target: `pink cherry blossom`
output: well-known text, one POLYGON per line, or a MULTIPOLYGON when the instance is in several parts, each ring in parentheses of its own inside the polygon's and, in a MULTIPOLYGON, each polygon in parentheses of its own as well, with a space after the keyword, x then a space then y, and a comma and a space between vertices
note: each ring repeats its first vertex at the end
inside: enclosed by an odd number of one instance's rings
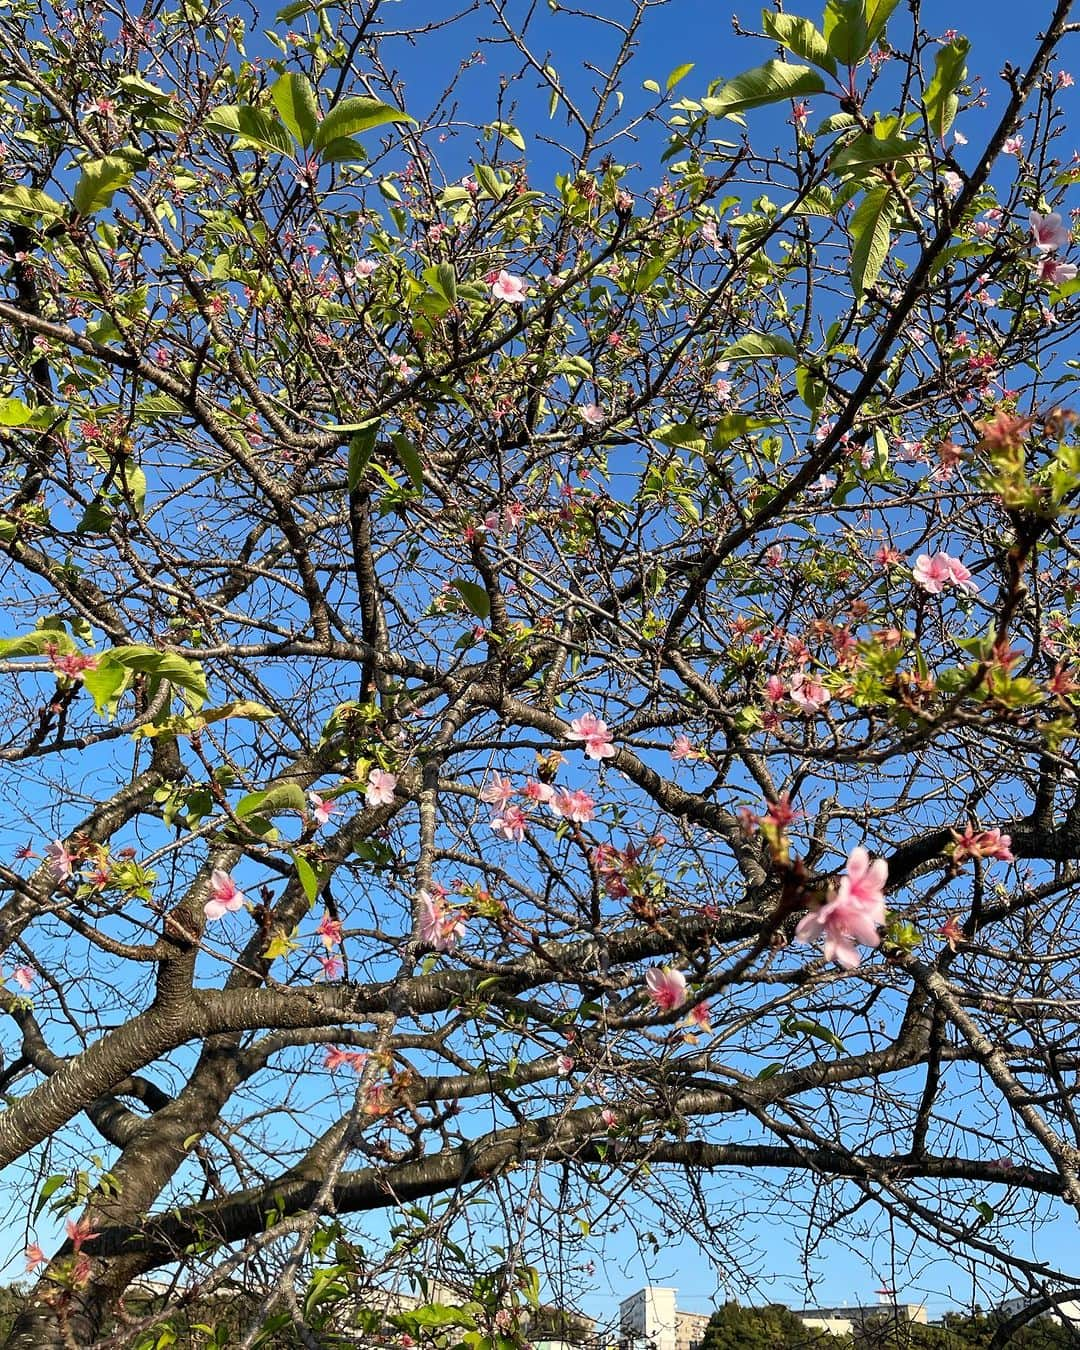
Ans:
POLYGON ((1039 281, 1049 285, 1058 285, 1074 279, 1078 270, 1076 265, 1070 263, 1060 262, 1047 256, 1039 261, 1036 268, 1036 276, 1039 281))
POLYGON ((1017 134, 1006 139, 1003 144, 1002 149, 1003 153, 1009 155, 1018 155, 1024 147, 1024 136, 1017 134))
POLYGON ((616 752, 609 730, 605 722, 590 712, 571 721, 571 731, 566 733, 566 740, 584 742, 587 757, 600 760, 614 756, 616 752))
POLYGON ((362 1052, 344 1050, 332 1045, 327 1047, 324 1058, 324 1066, 329 1070, 333 1071, 344 1065, 351 1067, 358 1074, 362 1069, 367 1056, 362 1052))
POLYGON ((933 555, 923 554, 918 557, 912 571, 914 581, 929 594, 940 594, 948 586, 952 585, 969 592, 974 592, 978 587, 969 569, 957 559, 940 550, 933 555))
POLYGON ((968 823, 962 834, 952 831, 955 842, 952 852, 953 861, 958 864, 968 859, 992 859, 1007 862, 1016 861, 1011 849, 1011 836, 1003 833, 997 828, 976 832, 972 825, 968 823))
POLYGON ((810 943, 824 934, 824 957, 850 969, 856 968, 861 960, 855 942, 875 948, 881 942, 877 929, 885 924, 884 887, 889 873, 884 859, 871 860, 865 847, 856 846, 849 856, 845 875, 840 880, 832 899, 804 916, 795 930, 795 940, 810 943))
POLYGON ((555 789, 552 785, 544 783, 534 779, 528 779, 522 791, 522 795, 529 801, 539 805, 550 803, 555 795, 555 789))
POLYGON ((687 1019, 695 1029, 706 1033, 712 1030, 710 1009, 706 1001, 693 1006, 687 1015, 687 1019))
POLYGON ((670 752, 673 761, 678 762, 685 760, 699 760, 705 758, 706 754, 701 749, 694 746, 689 737, 684 734, 678 734, 674 738, 670 752))
POLYGON ((207 919, 214 920, 221 918, 227 911, 232 912, 240 910, 245 903, 246 897, 237 887, 230 874, 220 869, 214 868, 211 874, 211 898, 204 904, 204 912, 207 919))
POLYGON ((606 1107, 601 1110, 601 1119, 604 1125, 609 1129, 616 1128, 618 1121, 618 1117, 613 1109, 606 1107))
POLYGON ((356 262, 352 270, 357 277, 365 279, 372 275, 379 265, 379 260, 371 258, 362 258, 356 262))
POLYGON ((807 714, 815 712, 829 702, 831 696, 824 686, 804 672, 798 672, 791 678, 790 697, 807 714))
POLYGON ((325 799, 312 790, 308 795, 313 817, 317 825, 322 826, 327 824, 332 816, 339 808, 334 801, 325 799))
POLYGON ((325 911, 316 932, 321 939, 328 952, 332 947, 341 943, 343 931, 341 922, 325 911))
POLYGON ((520 843, 524 838, 527 821, 525 814, 520 807, 510 804, 504 808, 501 814, 493 816, 490 822, 491 829, 508 841, 520 843))
POLYGON ((522 278, 501 269, 491 284, 491 294, 494 299, 501 300, 511 304, 521 304, 526 300, 525 284, 522 278))
POLYGON ((504 808, 513 796, 515 791, 509 778, 501 776, 497 771, 479 792, 480 800, 497 807, 500 809, 504 808))
POLYGON ((648 996, 657 1007, 666 1012, 672 1011, 682 1006, 686 1000, 687 994, 686 980, 681 972, 671 967, 649 969, 645 978, 648 996))
POLYGON ((378 769, 372 769, 369 774, 365 796, 368 806, 373 808, 394 803, 394 793, 397 783, 397 777, 392 773, 378 769))
POLYGON ((24 965, 14 968, 12 977, 19 987, 25 991, 29 990, 33 984, 35 976, 33 969, 24 965))
POLYGON ((420 908, 420 936, 422 941, 436 951, 449 952, 465 932, 465 924, 459 911, 449 911, 441 895, 432 893, 422 888, 418 893, 420 908))
POLYGON ((25 1249, 25 1269, 27 1273, 31 1272, 41 1265, 45 1263, 47 1259, 43 1249, 35 1242, 27 1245, 25 1249))
POLYGON ((1061 213, 1055 212, 1043 215, 1032 209, 1029 215, 1030 232, 1033 240, 1033 247, 1040 252, 1051 252, 1059 248, 1067 246, 1070 241, 1070 234, 1067 228, 1063 226, 1061 213))
POLYGON ((568 819, 576 823, 587 823, 594 818, 595 808, 595 800, 587 793, 582 790, 564 790, 552 796, 549 803, 550 810, 558 817, 568 819))
POLYGON ((606 419, 605 413, 601 407, 594 403, 580 406, 579 411, 582 421, 591 426, 596 426, 602 424, 606 419))
POLYGON ((785 683, 781 677, 775 674, 769 676, 765 685, 765 698, 771 703, 777 703, 783 701, 787 694, 785 683))
POLYGON ((573 1069, 575 1060, 571 1057, 564 1054, 557 1057, 556 1064, 559 1076, 566 1076, 570 1074, 573 1069))
POLYGON ((74 857, 60 840, 55 840, 46 846, 45 853, 50 868, 56 881, 61 882, 69 879, 73 874, 74 857))
POLYGON ((320 954, 318 958, 323 970, 323 976, 328 981, 334 981, 340 978, 344 968, 342 958, 336 954, 320 954))

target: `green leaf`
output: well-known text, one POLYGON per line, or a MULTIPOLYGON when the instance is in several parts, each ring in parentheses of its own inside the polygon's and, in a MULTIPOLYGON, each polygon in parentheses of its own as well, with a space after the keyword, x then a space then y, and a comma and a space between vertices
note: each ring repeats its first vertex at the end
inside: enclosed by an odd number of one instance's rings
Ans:
POLYGON ((824 92, 826 87, 822 76, 810 67, 783 63, 776 59, 746 72, 725 84, 716 96, 703 98, 701 102, 705 111, 714 116, 725 116, 791 98, 824 92))
POLYGON ((511 144, 524 153, 526 144, 524 137, 518 128, 500 120, 490 124, 490 129, 497 132, 511 144))
POLYGON ((966 60, 969 44, 966 38, 958 38, 936 52, 934 74, 922 98, 931 131, 939 140, 943 140, 954 121, 959 105, 956 91, 967 75, 966 60))
POLYGON ((47 647, 54 646, 61 654, 68 654, 76 651, 76 645, 66 631, 61 628, 41 628, 22 636, 0 640, 0 658, 10 658, 24 656, 35 656, 44 654, 47 647))
POLYGON ((197 720, 202 724, 210 724, 231 718, 242 718, 255 721, 266 721, 274 719, 280 715, 272 709, 260 703, 250 700, 239 700, 216 708, 204 710, 200 713, 197 720))
POLYGON ((762 15, 762 22, 765 33, 774 38, 795 55, 814 64, 832 74, 836 74, 836 63, 829 51, 825 37, 809 19, 787 14, 778 14, 767 9, 762 15))
POLYGON ((768 416, 762 417, 749 414, 731 413, 723 415, 716 419, 712 437, 712 445, 714 449, 721 450, 741 435, 780 424, 780 419, 768 416))
POLYGON ((300 144, 306 148, 313 144, 318 128, 318 106, 315 92, 311 84, 303 75, 293 72, 288 72, 280 77, 271 89, 271 97, 283 122, 300 144))
POLYGON ((325 163, 358 163, 367 160, 366 150, 359 141, 351 137, 338 137, 326 145, 319 153, 320 159, 325 163))
POLYGON ((10 397, 8 398, 0 398, 0 426, 11 427, 19 427, 29 422, 34 411, 18 398, 10 397))
POLYGON ((829 51, 836 61, 845 66, 856 67, 871 47, 863 0, 828 0, 823 19, 823 29, 829 51))
POLYGON ((243 147, 292 156, 294 148, 292 139, 283 124, 263 110, 248 106, 223 105, 212 112, 205 120, 204 124, 208 129, 235 137, 243 147))
POLYGON ((694 63, 688 63, 677 66, 669 75, 665 85, 665 92, 670 93, 680 81, 694 69, 694 63))
POLYGON ((864 0, 864 11, 867 34, 871 44, 879 39, 884 33, 888 21, 900 0, 864 0))
POLYGON ((293 811, 303 815, 307 809, 307 801, 301 786, 293 783, 277 784, 266 790, 258 791, 245 795, 236 806, 235 813, 238 818, 244 819, 256 813, 270 815, 278 814, 285 811, 293 811))
POLYGON ((660 87, 657 81, 650 79, 643 80, 642 88, 647 91, 659 95, 660 93, 660 87))
POLYGON ((347 474, 347 485, 350 492, 355 491, 372 456, 376 442, 379 423, 374 421, 360 428, 350 439, 347 474))
POLYGON ((314 139, 315 150, 321 151, 335 140, 355 135, 387 123, 415 123, 414 119, 399 109, 375 99, 361 96, 353 96, 341 100, 327 114, 319 126, 314 139))
POLYGON ((314 905, 318 895, 320 880, 318 875, 304 854, 294 853, 293 858, 302 887, 310 905, 314 905))
POLYGON ((120 698, 130 683, 130 672, 119 663, 103 657, 95 668, 84 671, 82 679, 84 687, 91 696, 98 713, 114 716, 120 698))
POLYGON ((901 160, 920 154, 920 146, 915 142, 900 136, 888 136, 879 138, 870 133, 862 133, 839 149, 830 162, 829 167, 833 172, 842 173, 862 169, 869 166, 901 160))
POLYGON ((699 453, 704 451, 706 442, 705 433, 692 422, 684 424, 668 424, 657 429, 651 433, 653 438, 670 447, 690 449, 699 453))
POLYGON ((853 243, 851 259, 851 280, 853 295, 860 300, 866 290, 876 282, 889 251, 892 225, 897 210, 891 187, 884 185, 869 190, 860 202, 851 219, 850 228, 853 243))
POLYGON ((64 206, 40 190, 21 187, 14 187, 0 194, 0 217, 61 217, 64 213, 64 206))
POLYGON ((746 334, 721 353, 721 359, 727 360, 748 359, 756 359, 773 356, 797 357, 797 352, 790 340, 783 336, 751 332, 746 334))
POLYGON ((414 487, 419 491, 423 489, 423 465, 419 453, 408 437, 402 433, 398 432, 392 434, 391 439, 398 461, 408 476, 414 487))
POLYGON ((822 1040, 841 1052, 845 1052, 846 1048, 842 1040, 832 1031, 818 1023, 808 1019, 802 1019, 792 1015, 781 1020, 780 1025, 781 1032, 786 1035, 802 1034, 822 1040))
POLYGON ((161 652, 144 645, 132 645, 113 648, 104 655, 128 669, 163 679, 191 693, 201 702, 207 697, 207 690, 205 677, 198 663, 172 653, 161 652))
POLYGON ((128 161, 117 156, 107 156, 100 160, 84 165, 73 194, 74 207, 80 215, 89 215, 110 205, 116 191, 130 182, 134 174, 134 168, 128 161))
POLYGON ((815 420, 827 394, 827 385, 810 367, 798 366, 795 372, 796 387, 800 397, 806 405, 811 415, 811 419, 815 420))
POLYGON ((474 167, 475 177, 483 193, 497 201, 502 199, 510 187, 491 166, 483 163, 477 163, 474 167))
POLYGON ((490 600, 485 588, 477 583, 456 579, 450 583, 459 593, 472 613, 485 622, 490 616, 490 600))

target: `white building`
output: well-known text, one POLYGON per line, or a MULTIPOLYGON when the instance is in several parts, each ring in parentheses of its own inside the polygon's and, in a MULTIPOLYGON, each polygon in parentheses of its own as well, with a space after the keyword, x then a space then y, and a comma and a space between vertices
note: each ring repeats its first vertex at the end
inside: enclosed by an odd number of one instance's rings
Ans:
MULTIPOLYGON (((1080 1299, 1072 1299, 1063 1301, 1054 1308, 1048 1309, 1038 1314, 1032 1321, 1050 1321, 1060 1325, 1067 1325, 1080 1328, 1080 1299)), ((1007 1301, 998 1307, 999 1316, 1008 1319, 1025 1309, 1034 1301, 1029 1298, 1019 1297, 1007 1301)))
POLYGON ((711 1315, 677 1309, 677 1289, 649 1286, 632 1295, 620 1303, 620 1337, 630 1350, 698 1350, 711 1315))

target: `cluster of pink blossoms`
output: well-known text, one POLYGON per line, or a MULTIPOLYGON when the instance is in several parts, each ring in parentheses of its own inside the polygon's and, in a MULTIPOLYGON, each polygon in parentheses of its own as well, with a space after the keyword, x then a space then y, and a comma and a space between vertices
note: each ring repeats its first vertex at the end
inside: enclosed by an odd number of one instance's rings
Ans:
MULTIPOLYGON (((686 1003, 688 995, 686 979, 680 971, 672 967, 651 968, 646 974, 645 980, 647 996, 653 1004, 663 1012, 675 1011, 686 1003)), ((710 1014, 707 1003, 702 1002, 691 1008, 687 1016, 692 1026, 701 1031, 711 1031, 710 1014)))
MULTIPOLYGON (((589 823, 595 816, 595 799, 583 790, 558 789, 550 784, 534 779, 528 779, 520 794, 532 805, 545 805, 554 816, 580 824, 589 823)), ((517 793, 510 780, 496 772, 480 792, 480 799, 494 808, 490 824, 492 830, 510 842, 522 842, 528 822, 525 810, 511 800, 517 793)))
POLYGON ((955 830, 951 831, 955 842, 952 851, 952 858, 955 863, 960 863, 970 859, 992 859, 1007 862, 1016 861, 1011 849, 1011 835, 1003 834, 997 828, 976 832, 970 822, 961 833, 955 830))
POLYGON ((780 676, 775 674, 768 677, 765 687, 765 697, 769 703, 774 704, 781 702, 788 697, 795 702, 803 713, 808 715, 817 712, 830 701, 831 696, 828 690, 810 674, 798 670, 790 679, 790 684, 786 684, 780 676))
POLYGON ((461 911, 449 909, 446 903, 447 891, 433 882, 431 889, 421 888, 418 893, 420 909, 420 936, 422 941, 436 951, 449 952, 465 932, 465 922, 461 911))
POLYGON ((1075 278, 1078 270, 1076 265, 1059 261, 1049 256, 1059 248, 1067 247, 1071 239, 1070 233, 1063 225, 1060 213, 1054 212, 1045 215, 1033 210, 1029 214, 1030 231, 1036 253, 1042 255, 1036 262, 1036 278, 1047 285, 1058 285, 1075 278))
POLYGON ((824 957, 852 970, 860 964, 860 958, 855 942, 874 948, 880 944, 879 928, 885 925, 884 889, 888 875, 887 863, 881 858, 871 861, 866 848, 857 845, 849 855, 845 875, 841 878, 831 899, 805 915, 794 932, 798 941, 811 943, 824 934, 824 957))
POLYGON ((611 734, 605 722, 594 714, 589 713, 570 721, 571 730, 565 734, 567 740, 584 743, 586 755, 590 758, 601 760, 612 757, 616 754, 611 734))
POLYGON ((961 562, 942 550, 932 555, 923 554, 918 557, 912 571, 915 582, 929 594, 941 594, 949 585, 969 593, 973 593, 978 590, 978 583, 974 580, 971 571, 961 562))

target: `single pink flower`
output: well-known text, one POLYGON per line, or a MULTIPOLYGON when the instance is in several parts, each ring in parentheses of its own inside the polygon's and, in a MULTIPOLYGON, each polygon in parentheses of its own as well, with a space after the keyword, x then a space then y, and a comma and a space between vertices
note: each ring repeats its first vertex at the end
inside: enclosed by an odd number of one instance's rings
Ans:
POLYGON ((610 1108, 606 1107, 601 1110, 601 1119, 603 1123, 608 1129, 612 1129, 616 1127, 618 1123, 618 1119, 615 1111, 610 1108))
POLYGON ((786 687, 782 678, 776 674, 768 676, 765 686, 765 696, 767 701, 771 703, 780 703, 786 696, 786 687))
POLYGON ((525 284, 522 278, 502 270, 500 270, 491 284, 491 294, 494 299, 501 300, 511 304, 521 304, 526 300, 525 284))
POLYGON ((384 805, 392 805, 394 801, 394 794, 397 783, 397 777, 392 773, 378 769, 373 769, 369 774, 365 795, 368 806, 373 808, 384 805))
POLYGON ((556 1064, 559 1076, 566 1076, 570 1074, 574 1066, 574 1059, 564 1054, 557 1057, 556 1064))
POLYGON ((809 943, 824 935, 824 957, 850 969, 856 968, 861 960, 855 942, 875 948, 881 942, 878 930, 885 922, 884 887, 889 873, 884 859, 871 860, 865 847, 857 846, 849 855, 846 872, 839 882, 833 898, 805 915, 795 930, 795 940, 809 943))
POLYGON ((566 733, 566 740, 584 742, 587 756, 594 759, 604 759, 614 756, 616 752, 609 729, 604 721, 590 712, 571 721, 571 731, 566 733))
POLYGON ((669 1012, 681 1007, 686 1000, 687 994, 686 980, 680 971, 670 967, 649 969, 645 978, 648 996, 653 1003, 664 1012, 669 1012))
POLYGON ((513 796, 515 791, 509 778, 501 776, 497 771, 479 792, 480 800, 501 809, 505 807, 513 796))
POLYGON ((525 814, 520 807, 511 804, 506 806, 500 815, 493 816, 490 822, 491 829, 508 841, 520 843, 524 838, 527 821, 525 814))
POLYGON ((367 1056, 362 1052, 344 1050, 332 1045, 327 1047, 324 1058, 324 1066, 329 1070, 333 1071, 344 1065, 351 1067, 355 1072, 360 1073, 367 1056))
POLYGON ((1010 137, 1005 140, 1002 147, 1002 153, 1009 155, 1018 155, 1024 147, 1024 135, 1017 134, 1010 137))
POLYGON ((1051 285, 1058 285, 1074 279, 1077 275, 1077 266, 1070 263, 1060 262, 1050 257, 1045 257, 1038 262, 1036 269, 1036 276, 1039 281, 1051 285))
POLYGON ((323 970, 324 978, 328 981, 334 981, 340 978, 344 968, 342 959, 339 955, 331 953, 329 954, 320 954, 318 958, 323 970))
POLYGON ((952 831, 955 842, 952 852, 953 861, 959 863, 969 859, 990 859, 1008 862, 1016 861, 1011 849, 1011 836, 1003 833, 997 828, 976 832, 973 826, 968 823, 962 834, 952 831))
POLYGON ((694 746, 689 737, 684 734, 679 734, 674 737, 670 752, 672 760, 676 762, 687 760, 699 760, 706 757, 705 752, 694 746))
POLYGON ((211 876, 211 898, 204 904, 204 912, 207 919, 214 920, 221 918, 225 913, 238 911, 245 905, 246 897, 237 887, 230 874, 220 869, 213 869, 211 876))
POLYGON ((696 1029, 706 1033, 712 1030, 710 1009, 706 1001, 693 1006, 687 1015, 688 1020, 696 1029))
POLYGON ((327 951, 331 950, 334 946, 341 943, 343 932, 341 922, 325 911, 316 932, 321 939, 327 951))
POLYGON ((798 672, 791 678, 790 697, 805 713, 809 714, 817 711, 830 701, 830 694, 822 684, 803 672, 798 672))
POLYGON ((67 849, 64 843, 58 840, 54 840, 45 847, 45 855, 51 870, 56 881, 61 882, 69 879, 73 874, 74 857, 67 849))
POLYGON ((545 804, 550 803, 555 795, 555 789, 552 785, 533 779, 528 779, 522 791, 522 795, 531 802, 538 804, 545 804))
POLYGON ((1032 209, 1029 215, 1029 222, 1034 248, 1040 252, 1051 252, 1068 245, 1071 237, 1068 229, 1063 226, 1061 213, 1055 212, 1043 215, 1032 209))
POLYGON ((598 405, 594 403, 579 406, 579 411, 582 421, 591 426, 597 426, 601 424, 606 420, 606 416, 602 408, 598 405))
POLYGON ((72 1243, 75 1251, 79 1252, 84 1243, 98 1237, 100 1233, 92 1230, 87 1219, 81 1218, 76 1222, 69 1218, 65 1225, 68 1238, 72 1243))
POLYGON ((25 1249, 25 1268, 27 1273, 31 1272, 41 1265, 45 1263, 47 1259, 40 1245, 35 1242, 27 1245, 25 1249))
POLYGON ((14 968, 12 977, 19 987, 25 991, 29 990, 32 986, 35 978, 35 973, 32 968, 24 965, 14 968))
POLYGON ((329 823, 331 816, 339 809, 335 801, 322 798, 318 793, 311 791, 308 795, 313 817, 317 825, 322 826, 329 823))

